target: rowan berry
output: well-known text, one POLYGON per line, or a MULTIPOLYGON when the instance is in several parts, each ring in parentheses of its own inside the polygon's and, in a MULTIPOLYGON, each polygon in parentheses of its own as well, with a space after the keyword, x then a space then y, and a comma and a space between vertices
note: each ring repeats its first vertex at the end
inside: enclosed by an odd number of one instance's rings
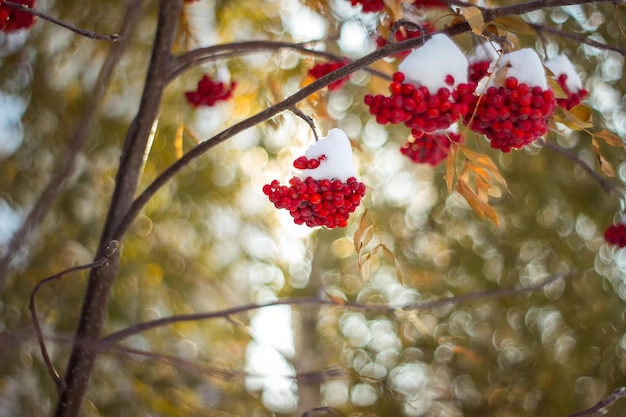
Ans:
MULTIPOLYGON (((2 5, 3 0, 0 0, 0 31, 8 33, 14 32, 23 29, 27 29, 33 26, 36 18, 33 14, 19 10, 18 9, 2 5)), ((35 8, 35 0, 14 0, 14 2, 22 5, 28 8, 35 8)))
POLYGON ((196 90, 185 92, 185 96, 188 102, 194 107, 206 106, 213 107, 218 101, 222 101, 231 98, 236 84, 235 82, 231 82, 228 87, 222 82, 218 82, 211 79, 208 75, 204 75, 198 83, 196 90))

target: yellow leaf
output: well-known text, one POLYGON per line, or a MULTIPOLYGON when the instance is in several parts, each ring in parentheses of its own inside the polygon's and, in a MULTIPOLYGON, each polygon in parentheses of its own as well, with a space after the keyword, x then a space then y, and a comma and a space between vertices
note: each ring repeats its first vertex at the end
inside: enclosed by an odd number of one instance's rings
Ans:
POLYGON ((482 12, 479 8, 475 6, 470 6, 472 7, 460 8, 462 14, 465 19, 470 26, 473 32, 479 35, 482 35, 485 25, 484 18, 482 12))
POLYGON ((459 179, 456 189, 466 200, 475 213, 484 219, 486 217, 493 221, 496 225, 500 225, 499 219, 497 214, 494 208, 487 203, 482 201, 478 196, 469 186, 463 179, 459 179))
POLYGON ((547 77, 547 79, 550 89, 552 89, 555 95, 555 98, 560 99, 565 99, 568 97, 566 92, 563 89, 558 83, 557 81, 550 76, 547 77))
POLYGON ((592 143, 593 149, 600 166, 601 171, 608 177, 615 177, 615 171, 611 163, 609 162, 601 155, 598 142, 594 139, 592 139, 592 143))
POLYGON ((605 129, 599 132, 594 134, 593 137, 601 139, 605 141, 609 145, 615 147, 624 147, 624 141, 620 137, 613 133, 605 129))
POLYGON ((591 122, 591 111, 590 107, 584 104, 579 104, 569 110, 569 113, 582 122, 586 123, 587 122, 591 122))
POLYGON ((589 122, 590 113, 590 109, 587 106, 581 105, 575 107, 568 111, 558 106, 554 116, 555 121, 563 124, 569 128, 573 130, 584 130, 582 129, 593 127, 593 123, 589 122), (580 106, 584 106, 579 109, 576 108, 580 106), (576 112, 572 113, 573 109, 576 112))
POLYGON ((497 18, 494 22, 499 25, 505 30, 519 34, 528 35, 535 35, 536 31, 522 18, 518 16, 511 15, 497 18))

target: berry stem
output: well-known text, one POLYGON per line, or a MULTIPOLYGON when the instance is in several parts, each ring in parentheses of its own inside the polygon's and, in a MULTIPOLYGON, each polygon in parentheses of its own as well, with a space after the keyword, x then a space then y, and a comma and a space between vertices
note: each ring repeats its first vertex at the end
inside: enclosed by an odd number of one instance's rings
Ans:
POLYGON ((91 39, 102 41, 115 42, 120 40, 121 36, 118 34, 113 34, 107 35, 103 34, 99 34, 95 32, 79 28, 69 23, 60 20, 37 10, 21 4, 3 0, 2 5, 16 9, 33 15, 65 28, 73 32, 91 39))
POLYGON ((315 139, 316 142, 320 141, 319 140, 318 132, 317 131, 314 120, 309 116, 304 113, 295 106, 293 106, 289 108, 290 111, 305 121, 309 126, 313 132, 315 139))

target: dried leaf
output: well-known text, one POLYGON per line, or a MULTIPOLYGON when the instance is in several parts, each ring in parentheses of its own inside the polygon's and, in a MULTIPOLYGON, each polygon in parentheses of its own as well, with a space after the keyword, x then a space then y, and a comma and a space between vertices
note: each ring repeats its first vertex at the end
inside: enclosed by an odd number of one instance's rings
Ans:
POLYGON ((365 228, 365 229, 362 234, 362 237, 359 243, 359 251, 368 245, 371 241, 372 240, 375 228, 375 225, 370 225, 365 228))
POLYGON ((499 219, 497 213, 494 208, 487 203, 481 200, 478 196, 469 186, 463 179, 459 179, 456 189, 466 200, 475 213, 484 219, 486 217, 493 221, 496 225, 500 225, 499 219))
POLYGON ((624 141, 620 137, 613 133, 605 129, 593 135, 594 138, 598 138, 604 140, 609 146, 618 147, 625 147, 624 141))
POLYGON ((482 12, 479 8, 475 6, 470 6, 472 7, 460 8, 462 14, 465 19, 470 26, 473 32, 479 35, 482 35, 485 24, 484 18, 482 12))
POLYGON ((599 146, 598 142, 594 139, 592 139, 592 144, 594 153, 600 165, 600 169, 607 177, 612 177, 616 176, 614 168, 611 163, 604 158, 600 152, 599 146))
POLYGON ((367 216, 368 212, 366 208, 363 214, 360 219, 358 227, 353 237, 353 242, 355 249, 356 253, 359 254, 361 247, 358 245, 362 242, 361 237, 365 228, 368 226, 367 220, 367 216))
POLYGON ((370 276, 371 272, 371 262, 370 264, 371 257, 371 253, 367 253, 363 258, 366 258, 361 262, 360 263, 360 269, 363 282, 365 282, 369 281, 370 276))
POLYGON ((513 15, 509 16, 505 16, 497 18, 494 22, 499 25, 505 30, 519 34, 526 35, 535 35, 536 31, 522 18, 518 16, 513 15))
POLYGON ((446 162, 446 171, 444 177, 448 189, 448 193, 451 194, 452 192, 452 188, 455 175, 455 170, 457 153, 458 145, 455 143, 451 143, 447 157, 446 162))
POLYGON ((396 277, 401 284, 404 285, 404 280, 403 275, 401 271, 400 266, 395 256, 391 250, 385 245, 381 243, 380 247, 382 248, 383 252, 387 259, 388 259, 394 264, 396 273, 396 277))

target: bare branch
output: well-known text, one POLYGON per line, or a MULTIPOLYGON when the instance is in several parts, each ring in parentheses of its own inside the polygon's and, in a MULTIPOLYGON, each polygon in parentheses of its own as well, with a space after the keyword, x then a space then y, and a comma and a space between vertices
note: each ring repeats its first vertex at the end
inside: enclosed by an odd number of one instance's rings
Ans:
POLYGON ((606 179, 589 166, 575 153, 562 147, 555 143, 542 139, 538 139, 536 143, 542 146, 558 153, 566 157, 574 162, 582 168, 586 172, 608 193, 613 193, 618 196, 623 196, 622 191, 619 186, 606 179))
POLYGON ((623 56, 626 56, 626 48, 602 43, 589 38, 588 35, 581 35, 574 33, 564 31, 560 29, 550 27, 543 25, 528 23, 529 26, 536 30, 539 34, 548 33, 566 39, 570 40, 573 42, 589 45, 599 49, 610 50, 618 53, 623 56))
POLYGON ((493 299, 530 293, 544 288, 555 281, 569 277, 571 274, 557 274, 549 277, 536 285, 520 288, 514 288, 491 291, 482 291, 454 297, 428 301, 422 303, 395 307, 384 304, 362 304, 348 301, 339 303, 334 300, 311 297, 289 298, 261 304, 251 304, 225 309, 220 311, 179 315, 167 317, 135 325, 111 334, 102 339, 103 347, 148 330, 163 326, 181 322, 196 321, 227 317, 236 314, 272 306, 285 305, 313 305, 342 306, 348 308, 367 311, 392 312, 399 310, 426 310, 449 305, 454 305, 487 299, 493 299))
MULTIPOLYGON (((184 72, 196 66, 209 61, 219 60, 252 53, 260 53, 266 51, 276 51, 282 49, 291 49, 299 52, 304 55, 310 55, 324 58, 328 60, 345 62, 347 58, 342 56, 323 51, 311 49, 305 46, 313 42, 299 43, 294 43, 278 41, 245 41, 199 48, 181 55, 176 58, 176 62, 168 76, 170 82, 184 72)), ((373 69, 367 68, 362 69, 381 78, 390 79, 389 75, 373 69)))
POLYGON ((111 34, 107 35, 103 34, 99 34, 95 32, 79 28, 69 23, 60 20, 35 9, 29 7, 23 4, 11 2, 12 1, 3 1, 2 5, 16 9, 36 16, 67 29, 73 32, 91 39, 102 41, 116 42, 123 38, 118 34, 111 34))
POLYGON ((612 392, 610 396, 600 401, 595 405, 588 409, 575 414, 568 416, 571 417, 581 417, 593 415, 598 415, 607 413, 607 408, 620 399, 626 397, 626 387, 621 387, 616 389, 612 392))
POLYGON ((38 319, 36 309, 36 294, 42 286, 51 281, 59 279, 66 275, 83 270, 89 269, 106 265, 109 259, 119 248, 119 242, 113 240, 105 252, 103 257, 92 263, 73 267, 51 276, 42 280, 35 286, 30 295, 29 308, 42 355, 47 368, 55 383, 59 392, 66 388, 64 381, 56 370, 50 359, 38 319))

